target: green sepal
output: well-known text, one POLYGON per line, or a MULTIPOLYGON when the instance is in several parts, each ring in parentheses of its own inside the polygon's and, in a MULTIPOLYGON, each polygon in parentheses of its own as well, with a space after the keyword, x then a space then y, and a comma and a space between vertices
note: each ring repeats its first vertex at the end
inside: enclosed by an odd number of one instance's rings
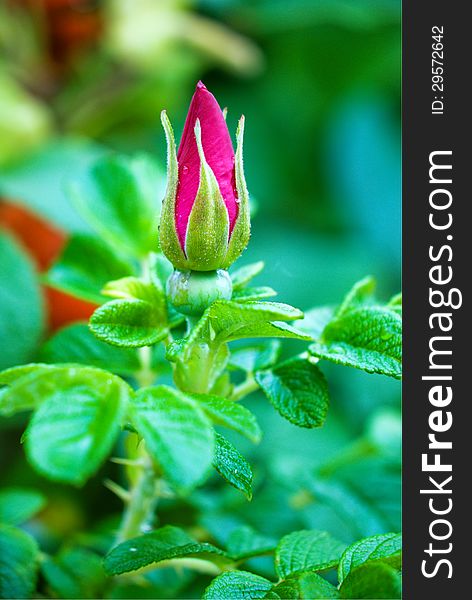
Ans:
POLYGON ((175 267, 179 269, 188 269, 187 261, 178 238, 175 222, 175 208, 178 180, 178 167, 175 140, 172 127, 165 111, 161 112, 161 121, 165 132, 167 144, 167 189, 162 205, 160 226, 159 233, 160 243, 162 251, 175 267))
POLYGON ((230 238, 225 258, 219 268, 228 268, 242 253, 248 245, 250 237, 250 219, 249 196, 244 175, 243 158, 244 116, 241 116, 236 133, 237 147, 235 157, 235 174, 236 186, 239 202, 239 210, 237 219, 230 238))
POLYGON ((205 158, 201 140, 201 127, 198 118, 195 127, 195 135, 201 164, 199 188, 189 218, 185 246, 185 252, 187 256, 187 269, 198 271, 211 271, 219 269, 225 262, 225 257, 228 245, 229 227, 229 220, 228 213, 215 176, 205 158))

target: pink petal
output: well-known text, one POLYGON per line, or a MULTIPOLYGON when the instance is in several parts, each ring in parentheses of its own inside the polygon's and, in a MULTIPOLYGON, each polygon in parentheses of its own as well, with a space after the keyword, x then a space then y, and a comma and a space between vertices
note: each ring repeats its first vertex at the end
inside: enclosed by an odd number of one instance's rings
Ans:
POLYGON ((177 156, 178 161, 179 173, 176 202, 176 226, 178 235, 182 248, 184 248, 188 221, 198 189, 200 181, 200 161, 195 136, 194 129, 197 118, 200 120, 203 148, 206 159, 216 178, 229 215, 230 227, 231 234, 238 214, 238 203, 235 182, 234 152, 228 129, 221 110, 215 98, 199 80, 190 104, 177 156))

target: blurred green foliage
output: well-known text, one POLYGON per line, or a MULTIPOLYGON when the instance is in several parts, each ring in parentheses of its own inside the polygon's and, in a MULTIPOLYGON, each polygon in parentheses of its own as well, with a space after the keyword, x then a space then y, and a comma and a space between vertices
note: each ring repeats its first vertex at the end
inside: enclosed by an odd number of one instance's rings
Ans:
MULTIPOLYGON (((97 21, 84 44, 67 38, 64 14, 59 36, 57 14, 52 19, 45 0, 36 13, 28 1, 9 0, 0 5, 0 196, 35 213, 67 233, 87 233, 87 226, 64 193, 65 185, 110 148, 127 152, 150 150, 165 169, 165 145, 158 115, 165 107, 180 133, 185 113, 195 83, 200 77, 228 111, 230 131, 242 112, 246 117, 245 167, 248 186, 256 207, 251 243, 241 262, 266 261, 265 281, 279 291, 279 298, 303 309, 337 302, 354 281, 369 273, 376 276, 386 297, 398 290, 400 271, 400 0, 108 0, 100 2, 71 2, 70 24, 82 23, 84 13, 97 21)), ((250 525, 275 539, 297 528, 325 529, 348 544, 359 537, 400 529, 400 388, 396 381, 324 363, 332 402, 326 425, 318 430, 301 430, 282 419, 258 393, 246 403, 261 423, 265 438, 257 448, 243 444, 241 450, 255 467, 255 491, 250 504, 236 491, 216 480, 184 501, 164 500, 159 509, 161 522, 206 529, 222 545, 237 526, 250 525)), ((44 547, 54 552, 73 540, 99 552, 108 550, 119 504, 100 482, 118 469, 113 464, 81 490, 46 483, 27 466, 19 443, 20 419, 2 419, 0 449, 2 484, 39 488, 48 500, 47 508, 25 525, 44 547)), ((26 253, 10 235, 0 237, 0 359, 2 368, 34 359, 47 337, 39 280, 26 253)), ((184 571, 178 581, 164 569, 148 576, 142 587, 121 584, 112 597, 193 597, 207 579, 184 571)), ((271 564, 260 557, 249 564, 262 575, 273 576, 271 564)))

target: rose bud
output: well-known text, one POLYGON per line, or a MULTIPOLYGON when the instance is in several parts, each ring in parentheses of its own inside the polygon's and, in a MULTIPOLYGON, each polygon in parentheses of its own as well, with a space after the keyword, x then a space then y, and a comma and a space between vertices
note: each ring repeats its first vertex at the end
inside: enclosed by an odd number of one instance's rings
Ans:
POLYGON ((243 144, 244 116, 240 119, 237 131, 237 149, 235 155, 223 112, 213 95, 199 81, 189 108, 179 148, 176 154, 173 130, 164 110, 161 116, 166 135, 168 150, 168 185, 162 208, 160 227, 160 242, 162 250, 178 271, 214 271, 228 268, 241 254, 247 245, 250 237, 250 223, 248 194, 244 177, 242 156, 243 144))

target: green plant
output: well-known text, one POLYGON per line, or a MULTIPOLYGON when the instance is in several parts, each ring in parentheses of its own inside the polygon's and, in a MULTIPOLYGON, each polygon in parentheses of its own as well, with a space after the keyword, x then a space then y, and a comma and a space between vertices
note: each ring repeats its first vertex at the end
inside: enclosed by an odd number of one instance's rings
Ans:
MULTIPOLYGON (((205 590, 203 598, 399 598, 400 537, 396 534, 372 535, 349 546, 324 531, 295 531, 277 542, 248 527, 235 528, 222 549, 207 532, 190 522, 187 528, 159 523, 159 506, 196 492, 215 472, 250 500, 253 493, 253 469, 224 431, 231 430, 257 444, 263 434, 254 415, 240 402, 260 388, 281 416, 302 428, 322 427, 329 405, 328 384, 318 362, 324 360, 395 378, 401 377, 401 296, 382 304, 375 300, 373 278, 358 282, 338 306, 313 309, 306 316, 297 308, 267 299, 276 294, 270 287, 253 286, 252 280, 263 271, 262 262, 231 269, 230 297, 202 294, 198 277, 197 295, 185 301, 197 309, 183 310, 169 281, 174 266, 159 249, 154 191, 159 188, 159 170, 151 158, 111 156, 100 160, 83 180, 71 186, 71 193, 94 234, 73 236, 47 277, 49 283, 69 293, 101 303, 88 324, 77 324, 60 331, 43 346, 39 362, 14 367, 0 373, 0 414, 10 416, 27 410, 31 415, 23 437, 26 455, 34 470, 53 481, 81 486, 97 473, 109 456, 126 471, 127 486, 108 480, 105 485, 123 501, 124 510, 112 539, 89 535, 53 555, 39 550, 36 541, 18 526, 43 505, 44 497, 22 490, 6 490, 0 498, 0 582, 2 597, 28 597, 35 591, 39 564, 42 590, 54 597, 132 597, 134 587, 147 582, 151 595, 163 587, 175 595, 190 571, 214 577, 205 590), (274 554, 276 582, 261 576, 252 559, 274 554), (289 359, 279 360, 281 339, 303 342, 307 346, 289 359), (337 581, 330 571, 338 567, 337 581)), ((311 493, 320 493, 310 481, 311 493)), ((234 259, 246 244, 239 244, 234 259)), ((362 450, 372 454, 372 444, 362 450)), ((194 237, 193 252, 199 249, 194 237)))

